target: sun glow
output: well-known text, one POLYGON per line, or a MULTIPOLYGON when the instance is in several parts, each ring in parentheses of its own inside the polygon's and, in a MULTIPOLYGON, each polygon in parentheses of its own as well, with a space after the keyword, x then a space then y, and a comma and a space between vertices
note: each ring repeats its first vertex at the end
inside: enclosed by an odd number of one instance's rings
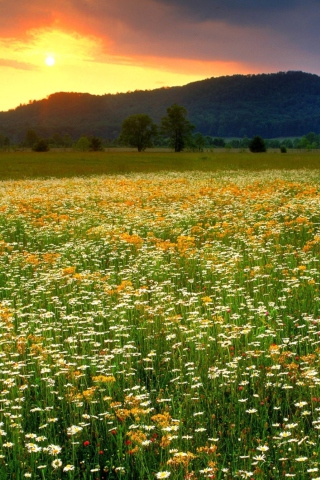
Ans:
POLYGON ((46 57, 45 61, 46 65, 51 67, 52 66, 55 64, 55 58, 52 56, 50 55, 46 57))

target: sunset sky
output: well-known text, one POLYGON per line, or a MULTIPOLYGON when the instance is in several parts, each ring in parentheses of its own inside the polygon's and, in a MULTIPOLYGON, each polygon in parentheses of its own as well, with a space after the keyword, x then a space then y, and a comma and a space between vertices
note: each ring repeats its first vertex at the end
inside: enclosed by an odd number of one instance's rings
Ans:
POLYGON ((320 74, 320 0, 27 0, 0 0, 0 111, 8 110, 28 101, 43 98, 52 93, 62 91, 85 92, 96 94, 123 92, 139 89, 152 89, 165 86, 182 85, 205 78, 242 73, 261 73, 296 70, 320 74))

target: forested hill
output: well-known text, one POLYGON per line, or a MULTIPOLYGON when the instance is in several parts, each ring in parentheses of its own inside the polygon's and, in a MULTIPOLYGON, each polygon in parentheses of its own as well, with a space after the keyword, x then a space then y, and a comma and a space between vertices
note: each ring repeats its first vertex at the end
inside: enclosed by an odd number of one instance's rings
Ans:
POLYGON ((281 72, 275 74, 239 75, 219 77, 191 83, 185 86, 98 96, 85 93, 56 93, 43 100, 30 102, 7 112, 0 112, 0 134, 6 135, 14 141, 22 141, 28 128, 32 128, 40 135, 48 137, 56 133, 64 134, 69 133, 74 139, 84 134, 112 139, 116 138, 120 131, 122 121, 131 114, 147 113, 157 124, 166 113, 166 108, 174 103, 187 107, 190 120, 202 134, 220 137, 238 137, 260 135, 265 138, 301 136, 311 131, 320 133, 320 76, 301 72, 281 72))

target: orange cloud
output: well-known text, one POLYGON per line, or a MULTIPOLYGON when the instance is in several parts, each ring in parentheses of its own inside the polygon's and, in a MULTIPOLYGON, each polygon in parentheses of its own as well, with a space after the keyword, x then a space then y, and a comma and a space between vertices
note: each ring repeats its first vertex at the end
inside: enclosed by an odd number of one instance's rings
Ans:
POLYGON ((20 102, 47 95, 56 91, 87 91, 91 93, 101 93, 154 88, 160 85, 179 85, 203 78, 236 73, 255 73, 294 69, 314 71, 320 60, 317 47, 319 38, 318 22, 320 13, 315 0, 262 0, 258 3, 254 0, 226 0, 222 3, 215 0, 122 0, 111 2, 104 0, 15 0, 11 2, 0 1, 1 6, 0 27, 0 72, 3 88, 0 108, 8 108, 20 102), (44 65, 45 57, 53 54, 57 62, 50 72, 44 65), (19 78, 12 77, 15 70, 19 70, 19 78), (281 10, 281 18, 276 14, 281 10))

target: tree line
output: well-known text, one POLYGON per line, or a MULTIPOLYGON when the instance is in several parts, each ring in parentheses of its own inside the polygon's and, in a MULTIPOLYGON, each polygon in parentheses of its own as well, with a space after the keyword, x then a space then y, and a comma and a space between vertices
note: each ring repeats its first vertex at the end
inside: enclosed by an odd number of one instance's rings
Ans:
POLYGON ((0 112, 0 132, 14 143, 22 142, 27 128, 32 128, 43 138, 51 138, 55 132, 70 134, 73 139, 77 139, 83 134, 105 137, 114 142, 119 136, 123 120, 132 115, 143 112, 151 117, 156 124, 160 125, 162 117, 166 114, 166 107, 175 103, 184 106, 188 111, 189 120, 196 126, 194 131, 213 138, 252 138, 255 134, 267 139, 278 138, 300 137, 310 132, 320 132, 320 77, 302 72, 281 72, 274 74, 244 75, 234 75, 208 79, 190 83, 184 86, 114 94, 98 95, 70 92, 57 92, 41 100, 33 101, 6 112, 0 112))
MULTIPOLYGON (((96 136, 83 134, 76 141, 68 134, 63 135, 56 133, 48 138, 41 137, 32 129, 28 129, 23 140, 18 146, 22 148, 30 148, 35 151, 44 152, 52 148, 74 148, 81 151, 102 151, 106 147, 134 147, 140 152, 152 147, 171 147, 176 153, 186 149, 193 151, 203 151, 204 149, 221 148, 249 149, 253 152, 263 152, 270 148, 278 148, 285 153, 289 148, 300 149, 320 149, 320 135, 311 132, 301 138, 271 139, 263 139, 259 134, 250 139, 246 136, 241 139, 232 139, 228 141, 221 137, 212 137, 198 132, 194 133, 195 127, 187 118, 188 113, 186 108, 175 103, 167 108, 167 114, 161 118, 160 126, 156 124, 148 114, 133 114, 127 117, 122 123, 120 135, 113 140, 104 140, 96 136)), ((7 150, 14 147, 8 136, 0 134, 0 149, 7 150)))

